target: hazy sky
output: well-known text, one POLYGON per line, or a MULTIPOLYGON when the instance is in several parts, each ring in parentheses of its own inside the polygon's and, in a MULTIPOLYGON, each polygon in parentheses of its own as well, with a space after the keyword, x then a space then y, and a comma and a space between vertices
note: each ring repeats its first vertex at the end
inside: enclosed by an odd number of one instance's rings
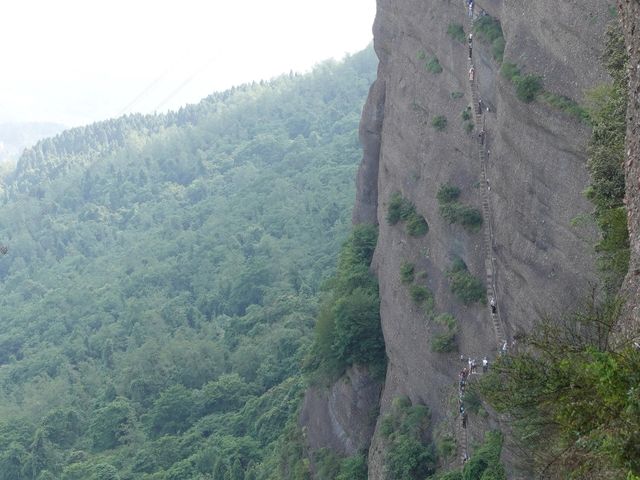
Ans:
POLYGON ((375 9, 375 0, 151 0, 6 0, 0 5, 0 63, 0 121, 53 121, 72 126, 135 111, 161 111, 197 101, 210 93, 253 80, 268 79, 291 70, 306 71, 321 60, 360 50, 370 42, 375 9))

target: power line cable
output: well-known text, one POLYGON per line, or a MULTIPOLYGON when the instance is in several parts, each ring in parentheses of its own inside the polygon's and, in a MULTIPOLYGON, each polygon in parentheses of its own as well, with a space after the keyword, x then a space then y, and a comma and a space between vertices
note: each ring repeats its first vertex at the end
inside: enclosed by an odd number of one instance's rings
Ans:
POLYGON ((163 100, 158 104, 154 110, 157 111, 174 97, 185 87, 190 83, 215 61, 217 57, 212 57, 176 88, 163 100))
POLYGON ((133 105, 134 105, 160 82, 169 72, 172 68, 168 68, 159 76, 155 79, 148 85, 130 102, 119 112, 117 116, 120 116, 128 112, 133 105))

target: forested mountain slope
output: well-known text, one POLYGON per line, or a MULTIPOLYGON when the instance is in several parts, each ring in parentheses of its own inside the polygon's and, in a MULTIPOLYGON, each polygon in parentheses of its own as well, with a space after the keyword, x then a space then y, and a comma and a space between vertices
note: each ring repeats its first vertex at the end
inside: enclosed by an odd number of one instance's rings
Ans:
POLYGON ((279 478, 274 449, 281 432, 298 405, 303 386, 299 372, 323 283, 335 268, 337 252, 350 227, 356 166, 361 156, 356 134, 361 110, 378 61, 371 48, 340 63, 323 63, 308 75, 284 77, 234 89, 167 116, 129 116, 65 132, 26 151, 13 175, 5 179, 4 200, 0 213, 0 237, 10 250, 0 261, 0 479, 100 479, 279 478))

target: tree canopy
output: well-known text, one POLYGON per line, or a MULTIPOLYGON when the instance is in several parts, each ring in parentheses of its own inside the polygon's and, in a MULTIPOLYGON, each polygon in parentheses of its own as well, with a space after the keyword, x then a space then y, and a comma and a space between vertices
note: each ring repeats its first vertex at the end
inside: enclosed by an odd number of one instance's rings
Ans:
MULTIPOLYGON (((339 62, 324 62, 308 75, 291 75, 235 88, 168 115, 132 115, 71 130, 43 141, 24 154, 15 172, 4 180, 0 232, 10 251, 0 259, 0 478, 116 479, 267 478, 275 474, 269 459, 287 421, 296 409, 304 386, 299 365, 309 346, 322 283, 334 273, 337 254, 349 231, 355 172, 361 153, 357 138, 360 110, 376 71, 376 58, 371 48, 339 62)), ((358 294, 353 301, 369 302, 367 294, 358 294)))

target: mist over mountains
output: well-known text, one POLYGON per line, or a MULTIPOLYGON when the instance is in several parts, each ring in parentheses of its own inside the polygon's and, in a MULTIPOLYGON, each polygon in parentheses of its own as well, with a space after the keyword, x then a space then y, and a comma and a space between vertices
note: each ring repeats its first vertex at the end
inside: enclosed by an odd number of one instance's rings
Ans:
POLYGON ((63 125, 54 123, 30 122, 16 122, 14 123, 6 122, 0 124, 0 162, 16 161, 22 153, 25 148, 33 146, 38 140, 56 135, 66 128, 63 125))

